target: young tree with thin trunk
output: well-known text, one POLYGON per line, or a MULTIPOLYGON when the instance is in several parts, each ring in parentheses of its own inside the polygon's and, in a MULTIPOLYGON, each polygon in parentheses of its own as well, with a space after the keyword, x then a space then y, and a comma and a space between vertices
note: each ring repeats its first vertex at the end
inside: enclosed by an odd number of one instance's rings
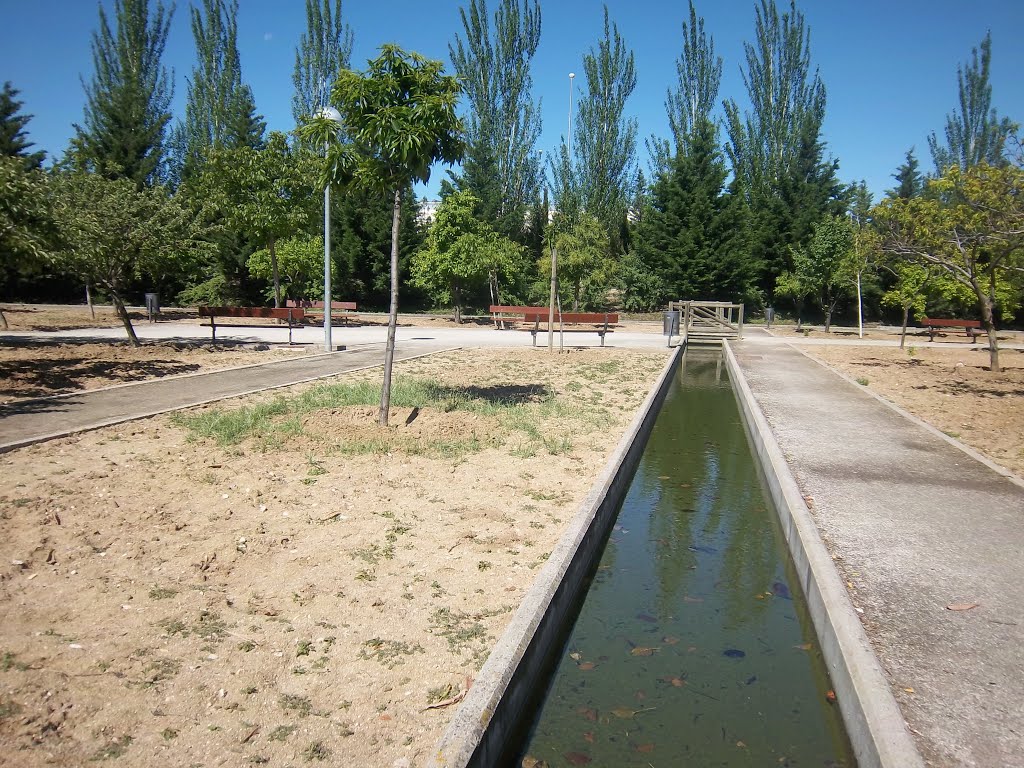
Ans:
POLYGON ((83 125, 74 124, 75 136, 71 141, 70 159, 73 167, 97 172, 108 178, 128 178, 140 187, 160 181, 164 171, 165 132, 171 117, 169 109, 173 91, 173 82, 161 63, 173 12, 157 0, 152 14, 149 0, 114 0, 116 28, 112 30, 102 4, 99 8, 99 30, 93 33, 92 50, 94 73, 91 81, 85 85, 86 103, 83 125))
POLYGON ((958 165, 963 171, 980 163, 999 165, 1005 163, 1004 152, 1007 137, 1014 127, 1007 118, 1000 119, 992 105, 992 88, 990 82, 991 48, 991 33, 987 33, 979 49, 972 49, 972 60, 966 67, 958 65, 959 112, 947 115, 945 132, 946 144, 942 145, 934 132, 927 138, 937 173, 941 176, 950 165, 958 165))
MULTIPOLYGON (((499 232, 518 241, 524 241, 528 209, 537 197, 540 189, 540 161, 536 147, 541 128, 540 109, 532 94, 531 63, 541 40, 541 9, 538 0, 500 0, 492 21, 485 0, 470 0, 468 7, 459 8, 464 32, 449 47, 449 54, 467 99, 466 134, 466 152, 461 171, 454 178, 457 189, 472 193, 477 200, 476 216, 495 227, 499 232)), ((498 284, 491 284, 492 299, 498 304, 498 284)))
POLYGON ((330 145, 325 183, 350 185, 390 197, 393 201, 389 322, 384 365, 384 376, 378 424, 388 425, 399 294, 399 229, 402 207, 402 192, 414 181, 429 181, 431 165, 437 161, 451 165, 461 159, 464 150, 462 124, 455 111, 461 87, 455 77, 444 75, 443 64, 391 44, 383 45, 379 57, 368 62, 368 69, 364 74, 346 69, 339 74, 332 91, 332 103, 340 108, 344 133, 350 143, 340 144, 334 122, 320 116, 301 129, 301 135, 315 146, 330 145))
POLYGON ((853 272, 852 256, 854 243, 853 229, 848 219, 841 216, 825 218, 815 226, 813 235, 808 245, 794 253, 794 274, 806 293, 816 301, 825 314, 825 332, 830 333, 832 316, 839 301, 848 294, 853 272))
POLYGON ((997 305, 1004 316, 1010 316, 1020 303, 1024 277, 1024 170, 1010 165, 994 166, 981 163, 964 170, 957 165, 950 165, 941 177, 929 181, 926 196, 906 200, 886 199, 874 210, 874 217, 883 227, 883 250, 896 258, 936 270, 952 283, 970 291, 975 298, 989 342, 990 368, 994 373, 1000 370, 994 315, 997 305))
POLYGON ((349 24, 343 20, 341 0, 322 0, 306 0, 307 27, 296 50, 296 57, 293 75, 294 92, 291 103, 292 113, 296 124, 300 124, 317 114, 319 110, 330 104, 330 94, 334 79, 338 72, 349 68, 354 35, 349 24))

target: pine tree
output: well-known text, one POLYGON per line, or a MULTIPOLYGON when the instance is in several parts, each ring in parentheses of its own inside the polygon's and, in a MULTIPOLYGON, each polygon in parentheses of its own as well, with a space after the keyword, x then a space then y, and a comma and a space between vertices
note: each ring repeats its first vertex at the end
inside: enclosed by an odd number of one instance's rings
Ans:
POLYGON ((947 116, 945 132, 946 146, 941 146, 934 131, 927 139, 935 165, 937 174, 941 175, 951 165, 957 164, 963 171, 982 162, 992 165, 1000 165, 1006 163, 1003 153, 1007 136, 1012 131, 1012 123, 1006 118, 1000 120, 995 109, 991 107, 992 99, 992 88, 989 81, 991 58, 991 33, 988 32, 981 44, 980 57, 978 48, 972 48, 972 61, 967 67, 959 66, 957 73, 960 111, 947 116))
POLYGON ((923 178, 918 170, 919 162, 914 154, 914 148, 910 147, 905 156, 905 162, 897 168, 896 172, 893 176, 897 183, 896 188, 885 191, 888 197, 904 199, 909 199, 920 194, 923 188, 923 178))
POLYGON ((541 12, 538 0, 501 0, 491 22, 485 0, 470 0, 468 7, 459 9, 465 36, 457 35, 449 53, 468 100, 467 131, 467 150, 460 174, 454 176, 457 189, 471 192, 479 200, 475 213, 480 219, 490 223, 501 233, 520 241, 525 239, 527 208, 536 198, 540 185, 540 161, 535 149, 541 128, 540 111, 532 95, 531 61, 538 48, 541 32, 541 12))
POLYGON ((319 110, 330 103, 330 90, 335 78, 341 70, 349 68, 353 39, 351 27, 343 21, 341 0, 335 0, 332 11, 330 0, 324 0, 321 7, 319 0, 306 0, 307 29, 297 49, 293 80, 295 91, 292 98, 292 114, 297 124, 314 115, 319 110))
POLYGON ((36 170, 40 168, 47 153, 41 151, 29 152, 34 143, 27 140, 25 128, 32 115, 19 114, 24 103, 16 99, 20 91, 12 87, 11 83, 7 81, 0 92, 0 156, 17 157, 21 158, 26 170, 36 170))
POLYGON ((714 124, 706 117, 685 136, 684 149, 676 154, 668 171, 660 176, 654 187, 650 203, 637 230, 637 250, 642 262, 657 274, 670 298, 733 301, 743 301, 749 294, 753 277, 748 261, 743 200, 724 190, 728 172, 718 144, 714 124))
POLYGON ((262 146, 265 126, 261 116, 256 114, 255 101, 250 87, 242 81, 240 58, 237 43, 238 0, 203 0, 203 9, 191 7, 191 25, 197 53, 197 62, 187 86, 188 93, 184 121, 176 127, 173 139, 176 169, 180 177, 187 177, 201 165, 205 153, 212 149, 230 149, 244 146, 254 148, 262 146))
POLYGON ((163 173, 165 131, 171 117, 169 107, 173 92, 173 84, 161 62, 173 13, 158 0, 151 15, 149 0, 114 0, 116 28, 112 31, 102 4, 99 8, 99 30, 93 33, 92 50, 94 73, 91 81, 84 85, 86 97, 83 125, 76 124, 70 154, 71 165, 101 173, 110 178, 128 178, 139 187, 158 181, 163 173))

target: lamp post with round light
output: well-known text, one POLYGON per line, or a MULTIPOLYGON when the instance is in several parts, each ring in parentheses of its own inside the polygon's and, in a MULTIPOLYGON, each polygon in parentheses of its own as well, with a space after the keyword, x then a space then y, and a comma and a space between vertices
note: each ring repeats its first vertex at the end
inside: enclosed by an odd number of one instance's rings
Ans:
MULTIPOLYGON (((324 191, 324 344, 325 351, 332 351, 332 306, 330 227, 330 183, 326 183, 324 191)), ((341 126, 341 115, 338 110, 330 106, 325 106, 318 112, 318 116, 341 126)), ((328 147, 325 143, 325 162, 327 155, 328 147)))

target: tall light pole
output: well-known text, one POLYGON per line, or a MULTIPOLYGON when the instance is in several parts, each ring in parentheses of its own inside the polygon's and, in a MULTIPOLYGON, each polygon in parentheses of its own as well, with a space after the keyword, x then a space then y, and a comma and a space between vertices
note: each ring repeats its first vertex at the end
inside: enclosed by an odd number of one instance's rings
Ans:
MULTIPOLYGON (((557 250, 552 244, 551 251, 551 277, 549 301, 549 315, 548 346, 549 352, 553 351, 553 332, 554 314, 557 280, 557 250)), ((571 168, 572 119, 574 72, 569 72, 569 100, 567 145, 567 160, 571 168)))
MULTIPOLYGON (((325 351, 332 351, 332 305, 330 230, 330 183, 326 183, 324 193, 324 345, 325 351)), ((338 125, 341 123, 341 115, 338 110, 330 106, 325 106, 319 111, 318 116, 329 120, 338 125)), ((325 163, 329 146, 325 143, 325 163)))

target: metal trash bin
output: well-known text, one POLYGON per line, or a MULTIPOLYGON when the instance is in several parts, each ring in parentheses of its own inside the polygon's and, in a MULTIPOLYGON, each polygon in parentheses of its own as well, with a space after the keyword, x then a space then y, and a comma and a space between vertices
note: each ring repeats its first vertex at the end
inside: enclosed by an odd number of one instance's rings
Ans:
POLYGON ((774 321, 775 311, 773 307, 767 306, 765 310, 766 327, 770 329, 773 321, 774 321))
POLYGON ((159 298, 158 293, 145 293, 145 306, 149 321, 154 323, 156 315, 160 313, 159 298))
POLYGON ((680 317, 680 312, 677 310, 663 312, 663 335, 670 336, 675 336, 679 335, 680 317))

